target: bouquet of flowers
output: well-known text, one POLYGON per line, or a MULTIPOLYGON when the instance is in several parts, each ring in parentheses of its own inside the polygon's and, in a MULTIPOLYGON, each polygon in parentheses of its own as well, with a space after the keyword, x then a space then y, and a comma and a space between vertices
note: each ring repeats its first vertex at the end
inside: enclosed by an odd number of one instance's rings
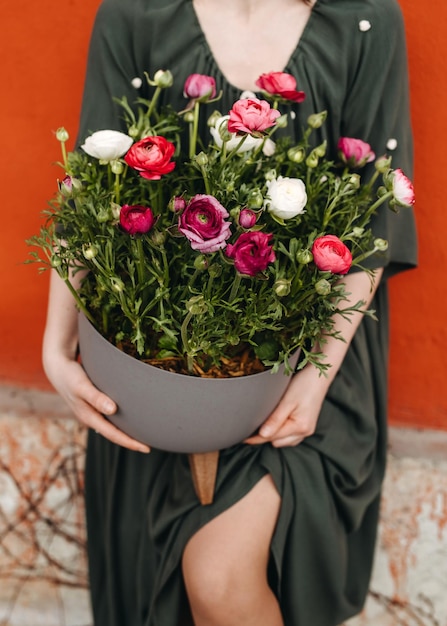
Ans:
POLYGON ((128 133, 109 130, 94 132, 77 151, 66 153, 67 132, 62 128, 56 132, 62 148, 62 167, 64 172, 40 233, 28 242, 39 249, 31 254, 46 267, 55 268, 71 290, 79 308, 105 338, 133 356, 178 373, 212 377, 245 375, 284 363, 290 374, 289 356, 300 348, 302 352, 301 368, 309 361, 324 371, 327 366, 319 348, 328 336, 335 335, 334 315, 348 315, 364 304, 346 305, 347 296, 342 276, 370 256, 386 249, 387 242, 372 236, 369 223, 379 206, 387 201, 390 207, 410 205, 415 200, 411 183, 400 169, 392 170, 389 157, 376 158, 368 144, 357 138, 340 137, 338 162, 326 158, 326 144, 312 145, 312 132, 325 123, 326 112, 310 115, 300 141, 293 145, 285 132, 276 133, 291 122, 291 114, 280 110, 304 98, 291 75, 278 72, 262 75, 257 82, 264 99, 246 93, 228 112, 210 111, 210 105, 219 101, 213 77, 193 73, 184 84, 185 106, 183 112, 160 106, 160 92, 173 86, 171 72, 161 70, 148 80, 153 97, 139 100, 132 106, 124 99, 120 101, 128 133), (198 135, 199 121, 206 114, 210 135, 208 143, 198 135), (370 180, 362 180, 359 171, 372 160, 376 164, 370 180), (80 289, 73 288, 72 276, 82 271, 80 289))

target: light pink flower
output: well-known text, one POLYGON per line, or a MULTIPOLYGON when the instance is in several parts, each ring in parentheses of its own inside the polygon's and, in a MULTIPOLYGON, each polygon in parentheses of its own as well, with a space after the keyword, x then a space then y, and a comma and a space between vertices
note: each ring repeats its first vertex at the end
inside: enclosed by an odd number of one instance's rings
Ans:
POLYGON ((257 215, 252 209, 245 208, 240 211, 239 218, 239 224, 242 228, 247 229, 252 228, 255 224, 257 220, 257 215))
POLYGON ((372 150, 369 144, 359 139, 346 137, 342 137, 339 139, 338 146, 339 156, 343 162, 351 167, 356 168, 364 167, 369 162, 373 161, 375 157, 375 154, 372 150))
POLYGON ((305 98, 305 92, 296 90, 297 83, 295 78, 290 74, 283 72, 271 72, 262 74, 257 80, 255 84, 263 91, 273 96, 278 96, 282 99, 299 103, 303 102, 305 98))
POLYGON ((273 263, 276 258, 271 242, 273 235, 257 231, 251 231, 242 233, 233 245, 228 245, 225 252, 228 257, 234 259, 235 268, 241 274, 253 276, 265 270, 269 263, 273 263))
POLYGON ((216 97, 216 83, 214 78, 210 76, 195 73, 188 76, 184 85, 184 96, 188 98, 205 102, 216 97))
POLYGON ((396 203, 402 206, 412 206, 415 201, 415 196, 413 184, 403 172, 401 169, 395 169, 391 174, 393 196, 396 203))
POLYGON ((229 113, 228 130, 232 133, 241 133, 258 134, 275 125, 277 118, 281 115, 279 111, 272 108, 267 101, 256 98, 248 98, 236 101, 229 113))
POLYGON ((311 249, 315 264, 320 271, 328 271, 334 274, 339 274, 343 275, 348 272, 352 264, 352 254, 345 244, 335 235, 327 235, 316 238, 311 249))
POLYGON ((225 208, 212 195, 197 194, 190 201, 179 217, 178 227, 180 232, 185 235, 190 242, 193 249, 205 253, 212 253, 226 246, 226 240, 231 236, 230 223, 224 220, 230 215, 225 208))

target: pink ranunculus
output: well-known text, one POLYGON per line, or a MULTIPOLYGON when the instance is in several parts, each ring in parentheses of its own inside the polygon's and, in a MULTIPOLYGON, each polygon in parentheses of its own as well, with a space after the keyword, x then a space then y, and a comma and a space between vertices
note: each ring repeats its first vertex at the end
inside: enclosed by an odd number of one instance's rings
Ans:
POLYGON ((262 74, 257 80, 255 84, 263 91, 273 96, 278 96, 282 99, 299 103, 303 102, 305 98, 305 93, 296 89, 297 85, 296 80, 292 75, 284 72, 272 72, 262 74))
POLYGON ((328 271, 334 274, 339 274, 343 275, 347 273, 351 267, 352 263, 352 254, 345 244, 335 235, 327 235, 316 238, 311 249, 313 256, 314 262, 318 269, 322 271, 328 271))
POLYGON ((372 150, 369 144, 359 139, 346 137, 341 137, 338 142, 338 149, 340 158, 343 162, 351 167, 356 168, 364 167, 369 162, 373 161, 375 157, 375 153, 372 150))
POLYGON ((234 260, 236 270, 241 274, 253 276, 265 270, 269 264, 274 262, 276 258, 271 242, 273 235, 257 231, 250 231, 242 233, 233 245, 229 244, 226 249, 226 255, 230 258, 234 260))
POLYGON ((120 227, 127 233, 133 235, 147 233, 153 227, 155 220, 152 210, 150 208, 139 205, 122 205, 119 216, 120 227))
POLYGON ((230 215, 225 208, 212 195, 198 194, 193 197, 180 215, 178 223, 179 230, 190 242, 193 249, 205 253, 212 253, 226 246, 226 240, 231 236, 230 223, 224 220, 230 215))
POLYGON ((240 211, 239 218, 239 224, 242 228, 247 229, 252 228, 255 224, 257 220, 257 215, 252 209, 245 208, 240 211))
POLYGON ((228 130, 232 133, 260 133, 275 125, 277 118, 281 115, 279 111, 272 108, 267 101, 256 98, 249 98, 236 101, 229 113, 228 130))
POLYGON ((179 213, 185 209, 187 203, 184 198, 180 196, 176 196, 171 199, 170 207, 174 213, 179 213))
POLYGON ((413 184, 403 172, 400 168, 394 170, 391 174, 393 196, 396 203, 402 206, 412 206, 415 201, 415 196, 413 184))
POLYGON ((176 146, 161 136, 149 136, 133 144, 125 156, 124 159, 127 164, 138 172, 144 178, 151 180, 158 180, 164 175, 172 171, 175 167, 175 162, 171 161, 176 146))
POLYGON ((216 83, 214 78, 210 76, 196 73, 189 75, 184 84, 184 96, 188 98, 205 102, 216 97, 216 83))

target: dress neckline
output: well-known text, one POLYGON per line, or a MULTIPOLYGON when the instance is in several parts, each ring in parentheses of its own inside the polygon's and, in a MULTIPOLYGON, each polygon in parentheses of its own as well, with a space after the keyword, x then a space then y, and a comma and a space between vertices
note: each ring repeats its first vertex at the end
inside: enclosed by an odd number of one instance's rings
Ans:
MULTIPOLYGON (((217 73, 225 84, 236 92, 241 92, 246 91, 229 80, 225 74, 221 69, 215 57, 205 32, 204 31, 193 3, 193 0, 188 1, 192 15, 194 24, 210 59, 217 73)), ((303 40, 307 39, 308 34, 312 30, 315 17, 315 9, 325 0, 315 0, 311 12, 302 32, 296 44, 291 53, 285 66, 281 71, 287 72, 291 64, 292 60, 300 50, 302 46, 303 40)))

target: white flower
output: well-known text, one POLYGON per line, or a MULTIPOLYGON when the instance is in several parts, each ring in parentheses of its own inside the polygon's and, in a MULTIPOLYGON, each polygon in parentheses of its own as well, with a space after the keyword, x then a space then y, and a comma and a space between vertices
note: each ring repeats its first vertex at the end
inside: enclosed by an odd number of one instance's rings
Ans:
POLYGON ((240 94, 240 98, 238 99, 250 99, 255 98, 257 97, 255 93, 254 92, 249 90, 245 90, 240 94))
POLYGON ((304 213, 304 208, 307 202, 307 197, 306 188, 302 180, 293 178, 279 176, 278 178, 267 182, 268 194, 265 204, 267 210, 277 217, 283 219, 290 219, 300 214, 304 213))
POLYGON ((367 20, 361 20, 359 23, 359 30, 362 32, 366 32, 371 29, 371 23, 367 20))
POLYGON ((139 89, 142 85, 143 81, 142 80, 140 77, 136 77, 132 79, 131 83, 132 85, 135 89, 139 89))
POLYGON ((81 147, 88 155, 107 162, 117 159, 125 154, 129 149, 133 143, 133 139, 129 136, 118 131, 110 130, 100 130, 87 137, 84 143, 81 147))
POLYGON ((394 150, 397 148, 397 141, 395 138, 391 138, 387 141, 386 148, 393 151, 394 150))
MULTIPOLYGON (((214 126, 210 127, 210 131, 216 145, 221 148, 225 142, 227 151, 234 150, 241 142, 242 136, 239 136, 235 133, 229 133, 227 128, 229 115, 225 115, 216 119, 214 126), (221 138, 223 134, 224 139, 221 138)), ((264 141, 263 152, 266 156, 273 156, 276 147, 274 142, 270 139, 265 140, 261 138, 256 138, 246 134, 245 139, 236 152, 241 153, 246 152, 259 146, 264 141)))

